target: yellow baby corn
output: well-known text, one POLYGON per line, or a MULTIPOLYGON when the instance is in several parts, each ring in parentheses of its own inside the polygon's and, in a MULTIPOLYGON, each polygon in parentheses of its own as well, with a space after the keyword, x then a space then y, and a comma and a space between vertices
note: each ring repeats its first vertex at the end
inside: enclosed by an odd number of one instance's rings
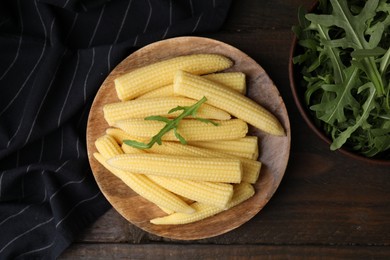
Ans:
POLYGON ((242 182, 247 182, 253 184, 258 180, 261 170, 262 164, 260 161, 244 158, 239 158, 242 164, 243 170, 242 182))
POLYGON ((131 136, 121 129, 117 128, 107 128, 105 133, 115 139, 118 144, 121 145, 121 148, 124 153, 145 153, 145 151, 141 149, 135 148, 124 144, 123 141, 124 140, 135 140, 140 142, 144 142, 145 140, 131 136))
POLYGON ((133 139, 137 138, 130 135, 121 129, 117 128, 107 128, 105 133, 113 137, 117 142, 120 146, 123 142, 123 140, 131 139, 135 140, 133 139))
POLYGON ((179 212, 186 213, 190 214, 194 212, 193 208, 187 204, 177 196, 158 185, 149 179, 144 175, 125 172, 110 166, 106 161, 106 158, 99 153, 93 153, 94 157, 108 170, 120 179, 135 192, 144 198, 152 202, 161 208, 163 208, 175 212, 179 212))
MULTIPOLYGON (((177 131, 186 141, 205 140, 226 140, 237 139, 245 136, 248 130, 247 124, 243 121, 239 119, 234 119, 222 121, 213 121, 219 124, 216 126, 210 123, 207 123, 191 119, 184 119, 180 121, 177 131)), ((165 122, 140 119, 128 119, 115 122, 115 126, 123 130, 133 136, 140 138, 150 138, 155 135, 165 126, 165 122)), ((178 141, 173 131, 170 131, 163 136, 161 140, 178 141)))
MULTIPOLYGON (((172 97, 163 97, 147 99, 140 99, 111 103, 107 104, 103 107, 104 117, 109 125, 112 126, 117 121, 118 121, 130 118, 144 118, 153 115, 158 115, 171 118, 176 117, 181 113, 178 111, 168 114, 171 109, 180 106, 190 106, 197 102, 196 101, 185 97, 172 97)), ((204 118, 220 120, 227 120, 231 118, 227 112, 206 104, 202 104, 197 112, 197 116, 204 118)))
POLYGON ((116 156, 107 160, 108 164, 116 168, 126 171, 143 174, 150 174, 182 179, 187 179, 199 181, 221 182, 232 183, 237 183, 241 182, 242 176, 242 168, 241 163, 238 159, 218 158, 212 158, 177 156, 143 153, 145 154, 124 154, 116 156))
POLYGON ((271 134, 281 136, 285 135, 284 129, 276 117, 267 110, 255 102, 245 96, 216 83, 196 75, 191 74, 184 71, 178 71, 175 76, 174 83, 174 94, 181 95, 198 100, 205 96, 207 99, 207 103, 224 110, 234 116, 243 120, 248 123, 265 132, 271 134))
POLYGON ((155 89, 137 97, 137 99, 143 99, 161 97, 165 97, 174 96, 173 89, 173 84, 171 84, 155 89))
POLYGON ((233 194, 233 185, 224 183, 206 182, 200 181, 184 180, 186 179, 169 178, 161 176, 153 175, 149 175, 150 179, 161 186, 174 193, 190 199, 196 201, 209 205, 212 205, 221 208, 225 208, 230 200, 233 194))
POLYGON ((104 167, 123 181, 128 186, 138 194, 159 206, 161 206, 169 210, 180 212, 186 212, 190 213, 194 211, 185 202, 175 195, 156 184, 146 177, 141 175, 124 172, 112 167, 106 163, 106 160, 111 157, 123 154, 123 152, 113 137, 106 134, 95 141, 96 147, 99 153, 95 153, 94 156, 104 167))
POLYGON ((248 136, 234 140, 207 141, 194 141, 188 142, 188 144, 199 147, 206 148, 217 151, 250 159, 257 159, 258 155, 258 138, 255 136, 248 136))
POLYGON ((242 94, 246 94, 246 77, 244 73, 240 72, 225 72, 223 73, 215 73, 204 75, 202 77, 212 81, 223 85, 242 94))
MULTIPOLYGON (((196 202, 190 205, 195 209, 195 212, 191 214, 175 213, 167 216, 151 219, 150 222, 157 225, 175 225, 191 223, 213 216, 216 214, 225 211, 222 209, 217 207, 204 204, 202 203, 196 202)), ((234 186, 234 193, 232 198, 230 202, 228 203, 227 208, 231 208, 243 202, 253 196, 255 192, 253 186, 250 184, 244 182, 234 186)))
POLYGON ((151 148, 145 151, 153 153, 170 155, 187 156, 209 157, 230 158, 238 158, 241 162, 243 171, 242 180, 243 181, 251 183, 255 183, 259 177, 260 172, 262 164, 256 160, 239 157, 232 155, 213 150, 208 149, 189 145, 185 145, 175 142, 164 141, 161 145, 155 145, 151 148))
POLYGON ((109 135, 106 134, 100 137, 95 141, 95 145, 100 154, 102 154, 103 157, 108 158, 112 157, 119 154, 122 154, 123 152, 121 148, 113 137, 109 135))
POLYGON ((127 154, 131 154, 146 153, 146 151, 142 149, 140 149, 127 145, 124 143, 122 143, 121 148, 123 152, 127 154))
POLYGON ((117 128, 107 128, 105 133, 111 136, 116 140, 119 145, 122 145, 124 139, 125 140, 135 140, 141 142, 143 142, 147 140, 148 139, 143 139, 138 137, 132 136, 121 129, 117 128))
POLYGON ((183 70, 195 74, 208 74, 226 69, 232 66, 233 62, 229 59, 221 55, 213 54, 196 54, 192 55, 180 56, 151 64, 131 71, 115 79, 115 86, 119 100, 129 100, 157 88, 173 83, 173 80, 176 70, 183 70))
MULTIPOLYGON (((241 72, 224 72, 220 73, 214 73, 201 76, 210 80, 224 85, 230 88, 243 94, 245 94, 246 90, 246 81, 245 74, 241 72)), ((173 96, 174 94, 173 87, 173 83, 156 89, 148 92, 138 97, 138 99, 173 96)))

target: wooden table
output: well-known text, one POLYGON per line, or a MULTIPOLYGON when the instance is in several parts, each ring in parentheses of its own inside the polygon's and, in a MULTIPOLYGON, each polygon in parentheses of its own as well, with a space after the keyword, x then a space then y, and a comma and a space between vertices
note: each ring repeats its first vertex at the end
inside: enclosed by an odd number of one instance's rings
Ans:
POLYGON ((247 223, 235 230, 223 235, 208 239, 193 241, 178 241, 162 238, 145 232, 130 224, 113 209, 109 211, 75 240, 59 259, 97 259, 150 258, 217 259, 233 258, 238 259, 268 257, 284 259, 288 257, 295 259, 310 258, 390 258, 390 167, 372 165, 351 159, 337 152, 331 152, 326 144, 312 133, 296 109, 289 86, 288 71, 288 60, 290 44, 292 37, 291 26, 297 23, 296 14, 299 6, 306 8, 312 5, 312 0, 277 0, 271 1, 242 0, 234 2, 225 24, 219 33, 199 35, 216 39, 237 47, 257 61, 268 73, 278 87, 289 111, 292 131, 292 146, 289 164, 283 180, 276 193, 263 210, 247 223))

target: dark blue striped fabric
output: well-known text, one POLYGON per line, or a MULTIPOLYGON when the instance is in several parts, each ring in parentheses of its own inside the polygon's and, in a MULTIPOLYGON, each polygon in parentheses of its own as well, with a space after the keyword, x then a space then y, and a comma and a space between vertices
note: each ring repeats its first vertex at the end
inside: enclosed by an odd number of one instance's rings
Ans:
POLYGON ((218 0, 9 0, 1 0, 0 6, 0 259, 52 259, 57 257, 72 241, 77 234, 111 207, 98 189, 88 164, 85 139, 86 125, 90 105, 100 85, 111 70, 123 59, 136 49, 152 42, 176 36, 188 35, 217 30, 223 24, 231 1, 218 0))

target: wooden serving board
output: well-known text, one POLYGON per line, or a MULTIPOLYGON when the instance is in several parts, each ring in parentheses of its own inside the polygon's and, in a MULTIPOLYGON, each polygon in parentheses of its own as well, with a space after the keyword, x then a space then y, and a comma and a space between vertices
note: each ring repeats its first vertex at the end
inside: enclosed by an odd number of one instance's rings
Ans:
POLYGON ((238 227, 254 217, 266 204, 271 198, 278 187, 285 172, 289 158, 291 137, 289 120, 286 108, 277 88, 262 67, 241 51, 229 45, 212 39, 197 37, 179 37, 151 44, 133 53, 120 63, 109 75, 103 83, 96 96, 89 115, 87 130, 87 145, 89 161, 95 178, 99 187, 107 199, 118 212, 131 223, 148 232, 168 238, 183 240, 191 240, 212 237, 225 233, 238 227), (247 96, 271 111, 280 120, 286 131, 286 136, 282 137, 271 136, 251 127, 249 131, 249 135, 255 135, 259 137, 259 159, 263 164, 258 182, 254 185, 256 192, 252 198, 237 206, 207 219, 192 224, 160 226, 151 224, 149 219, 166 215, 158 207, 136 194, 119 179, 109 172, 93 158, 93 154, 96 150, 94 143, 97 138, 103 135, 108 126, 104 119, 102 109, 105 104, 119 101, 114 86, 114 79, 122 74, 139 67, 176 56, 192 54, 196 53, 215 53, 225 55, 234 61, 234 66, 228 71, 240 71, 245 73, 247 77, 247 96))

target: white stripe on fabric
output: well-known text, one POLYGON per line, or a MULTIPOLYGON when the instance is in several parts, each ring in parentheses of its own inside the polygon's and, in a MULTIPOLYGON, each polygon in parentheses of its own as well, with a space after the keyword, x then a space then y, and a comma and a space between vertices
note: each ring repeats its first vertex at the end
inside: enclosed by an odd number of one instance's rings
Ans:
POLYGON ((62 159, 63 154, 63 150, 64 138, 63 139, 64 135, 64 130, 62 126, 61 128, 61 139, 60 152, 59 159, 62 159))
POLYGON ((137 33, 137 37, 136 35, 133 45, 133 47, 136 46, 138 39, 139 35, 137 33))
POLYGON ((5 245, 0 251, 0 253, 10 245, 18 239, 27 234, 42 226, 47 224, 53 221, 54 219, 54 217, 51 218, 45 221, 40 223, 28 230, 21 234, 17 236, 5 245))
POLYGON ((1 174, 0 179, 0 200, 1 202, 2 192, 2 180, 5 173, 5 172, 4 170, 1 174))
POLYGON ((53 39, 52 35, 53 37, 53 32, 54 26, 56 19, 56 17, 54 17, 50 27, 50 34, 49 38, 50 40, 50 44, 53 45, 53 39))
POLYGON ((55 171, 56 173, 60 171, 70 160, 65 161, 61 166, 59 166, 55 171))
POLYGON ((149 13, 147 21, 143 31, 143 33, 147 33, 146 32, 149 25, 150 21, 153 11, 152 5, 150 1, 151 0, 148 0, 149 9, 149 13))
POLYGON ((192 1, 193 0, 189 0, 191 12, 191 15, 193 18, 194 14, 194 9, 192 1))
MULTIPOLYGON (((25 187, 24 183, 25 175, 23 175, 22 178, 22 199, 25 197, 25 191, 24 187, 25 187)), ((26 171, 26 175, 30 170, 31 164, 27 166, 26 171)))
POLYGON ((70 29, 65 39, 65 42, 67 42, 71 34, 71 33, 73 30, 75 26, 76 22, 78 18, 79 13, 76 13, 76 14, 72 22, 71 28, 70 29))
POLYGON ((66 217, 64 217, 56 224, 56 228, 58 228, 58 226, 62 224, 62 222, 66 220, 77 207, 83 203, 90 201, 94 199, 100 195, 101 194, 100 191, 98 193, 93 196, 87 199, 85 199, 81 201, 80 201, 74 206, 73 207, 65 216, 66 217))
POLYGON ((69 0, 67 0, 62 7, 63 8, 65 8, 69 2, 69 0))
POLYGON ((122 31, 125 21, 127 18, 128 12, 129 12, 132 1, 133 0, 130 0, 126 8, 125 14, 123 18, 122 19, 120 27, 118 31, 115 39, 113 43, 110 47, 108 53, 107 60, 108 68, 108 72, 112 71, 111 70, 111 66, 110 61, 111 52, 114 44, 115 45, 116 44, 122 31))
POLYGON ((18 212, 13 215, 10 216, 5 219, 1 222, 0 221, 0 226, 10 219, 17 216, 21 214, 33 205, 34 204, 31 204, 27 206, 18 212))
POLYGON ((76 147, 77 155, 77 159, 81 158, 80 157, 80 148, 79 150, 80 142, 80 138, 78 135, 76 142, 76 147))
POLYGON ((41 149, 39 158, 38 162, 40 163, 42 162, 44 147, 45 141, 45 137, 43 136, 41 140, 41 149))
POLYGON ((84 12, 87 12, 88 10, 86 6, 85 6, 83 2, 80 2, 81 7, 82 7, 84 12))
POLYGON ((76 64, 72 78, 69 86, 68 89, 64 102, 59 115, 57 125, 59 127, 61 123, 62 115, 69 97, 71 91, 74 83, 74 80, 76 76, 78 69, 80 59, 80 55, 78 51, 77 52, 77 59, 76 64))
POLYGON ((213 0, 213 8, 217 7, 216 6, 216 0, 213 0))
MULTIPOLYGON (((27 206, 18 212, 13 215, 12 215, 5 219, 0 223, 0 226, 4 224, 7 221, 21 214, 26 210, 35 204, 31 204, 27 206)), ((45 193, 44 197, 41 202, 37 203, 39 204, 43 204, 45 201, 47 196, 47 192, 45 188, 45 193)), ((43 174, 44 170, 40 173, 43 174)))
POLYGON ((166 29, 163 35, 162 39, 165 39, 172 24, 172 0, 170 0, 169 7, 169 25, 166 29))
POLYGON ((20 23, 21 29, 20 36, 18 44, 18 47, 15 56, 13 60, 6 70, 0 78, 1 81, 7 74, 9 72, 16 62, 16 61, 18 58, 20 50, 22 44, 24 31, 24 27, 22 15, 21 9, 20 0, 17 1, 18 11, 20 15, 20 23))
POLYGON ((198 27, 198 26, 203 15, 203 12, 199 17, 192 31, 192 33, 194 33, 198 27))
POLYGON ((171 14, 173 14, 172 10, 173 12, 172 5, 172 0, 170 0, 169 13, 169 25, 172 25, 172 19, 173 15, 171 14))
MULTIPOLYGON (((78 130, 83 122, 84 124, 84 118, 85 116, 88 117, 87 113, 89 113, 89 107, 85 106, 83 110, 77 123, 76 127, 78 130)), ((86 117, 85 119, 87 119, 86 117)))
POLYGON ((13 140, 17 135, 21 128, 21 126, 24 120, 25 114, 25 110, 24 110, 20 121, 18 126, 13 136, 9 139, 7 145, 7 147, 8 149, 11 144, 13 140))
POLYGON ((92 48, 92 61, 87 73, 86 76, 84 83, 83 93, 84 95, 84 105, 86 101, 86 94, 87 82, 91 71, 95 61, 95 48, 92 48))
POLYGON ((55 237, 52 242, 49 245, 35 249, 29 251, 21 254, 16 257, 17 258, 19 258, 23 256, 24 258, 27 255, 41 251, 51 248, 54 244, 56 239, 55 237))
MULTIPOLYGON (((44 43, 42 51, 38 60, 22 85, 19 89, 16 94, 11 100, 0 113, 0 116, 2 116, 7 109, 11 106, 20 94, 27 84, 27 82, 33 74, 34 73, 44 54, 46 49, 47 42, 45 40, 44 43)), ((46 40, 47 35, 47 31, 42 17, 40 13, 37 5, 37 1, 35 0, 34 3, 39 17, 42 24, 43 30, 44 30, 45 38, 46 40)), ((18 132, 19 131, 21 124, 23 120, 21 120, 21 122, 18 128, 18 132)), ((17 132, 16 132, 12 138, 10 139, 12 139, 16 136, 17 132)), ((10 142, 9 142, 7 146, 8 147, 10 142)))
POLYGON ((96 25, 91 38, 90 39, 88 46, 89 47, 91 46, 95 36, 100 23, 104 12, 105 10, 106 5, 103 5, 103 7, 101 11, 96 25))
POLYGON ((162 39, 165 39, 167 35, 170 28, 170 26, 168 26, 165 31, 162 37, 162 39))
POLYGON ((83 182, 85 181, 83 180, 85 180, 87 176, 84 176, 81 180, 77 181, 70 181, 64 184, 55 192, 50 196, 49 200, 51 201, 53 198, 54 197, 64 188, 69 185, 74 184, 79 184, 83 182))

